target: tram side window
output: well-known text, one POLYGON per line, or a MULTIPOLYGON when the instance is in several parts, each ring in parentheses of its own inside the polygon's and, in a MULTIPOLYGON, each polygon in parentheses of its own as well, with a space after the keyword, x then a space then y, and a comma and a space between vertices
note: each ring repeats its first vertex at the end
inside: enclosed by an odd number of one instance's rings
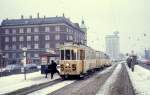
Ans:
POLYGON ((64 60, 64 50, 61 50, 61 60, 64 60))
POLYGON ((85 58, 85 51, 84 50, 80 50, 80 60, 84 60, 85 58))
POLYGON ((76 52, 72 50, 71 49, 72 59, 72 60, 76 60, 76 52))
POLYGON ((70 60, 70 50, 66 50, 65 53, 65 60, 70 60))

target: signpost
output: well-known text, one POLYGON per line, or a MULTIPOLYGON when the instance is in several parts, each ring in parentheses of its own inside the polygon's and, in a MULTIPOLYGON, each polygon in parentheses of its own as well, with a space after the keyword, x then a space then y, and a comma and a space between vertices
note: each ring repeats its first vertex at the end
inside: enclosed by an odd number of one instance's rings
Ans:
POLYGON ((25 46, 23 49, 22 47, 23 55, 23 60, 22 60, 24 68, 24 78, 26 81, 26 70, 27 58, 27 48, 25 46))

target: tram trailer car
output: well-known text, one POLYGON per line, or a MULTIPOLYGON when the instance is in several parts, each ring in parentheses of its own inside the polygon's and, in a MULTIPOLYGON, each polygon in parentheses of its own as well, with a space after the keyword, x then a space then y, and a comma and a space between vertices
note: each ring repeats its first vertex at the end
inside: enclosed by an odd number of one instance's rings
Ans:
POLYGON ((109 66, 111 65, 111 61, 110 60, 105 53, 104 53, 100 51, 96 51, 93 49, 87 46, 78 44, 64 44, 60 49, 60 74, 62 78, 64 78, 68 76, 82 76, 90 71, 93 71, 95 69, 101 68, 105 66, 109 66))

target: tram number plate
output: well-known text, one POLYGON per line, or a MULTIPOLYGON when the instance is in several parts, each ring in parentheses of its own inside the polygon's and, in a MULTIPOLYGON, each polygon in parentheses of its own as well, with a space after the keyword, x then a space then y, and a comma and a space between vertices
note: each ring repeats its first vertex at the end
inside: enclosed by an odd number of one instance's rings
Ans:
POLYGON ((67 72, 71 72, 71 70, 64 70, 67 72))

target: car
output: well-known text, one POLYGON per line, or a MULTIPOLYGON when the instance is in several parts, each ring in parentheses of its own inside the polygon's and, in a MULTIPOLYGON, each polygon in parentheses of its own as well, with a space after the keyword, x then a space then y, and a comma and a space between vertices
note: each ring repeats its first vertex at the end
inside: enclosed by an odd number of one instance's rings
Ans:
POLYGON ((11 72, 9 71, 17 71, 21 70, 21 65, 17 64, 9 64, 11 65, 7 65, 5 69, 5 71, 11 72))
POLYGON ((27 70, 30 69, 28 70, 34 69, 38 69, 37 65, 32 63, 33 64, 26 64, 26 68, 27 70))

